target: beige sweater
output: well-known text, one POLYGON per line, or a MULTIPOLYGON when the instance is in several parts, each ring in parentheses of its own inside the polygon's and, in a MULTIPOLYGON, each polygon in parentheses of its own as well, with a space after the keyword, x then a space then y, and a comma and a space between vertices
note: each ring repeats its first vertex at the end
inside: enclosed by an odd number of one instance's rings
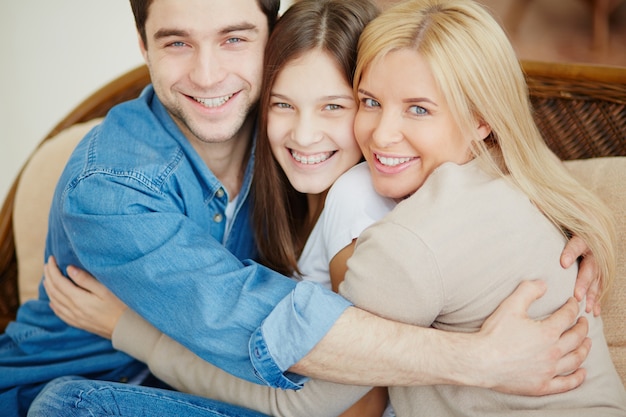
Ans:
POLYGON ((163 381, 180 391, 211 398, 255 410, 271 416, 317 416, 337 416, 367 393, 371 388, 343 385, 317 380, 309 380, 300 391, 275 389, 245 381, 229 374, 203 360, 177 342, 162 333, 131 310, 127 310, 118 323, 113 334, 113 346, 147 364, 152 372, 163 381))
MULTIPOLYGON (((384 316, 424 326, 432 325, 445 330, 476 331, 482 322, 522 279, 542 278, 548 280, 550 291, 530 309, 533 317, 543 317, 562 305, 572 293, 576 273, 574 269, 563 271, 558 262, 565 240, 561 234, 520 194, 501 181, 488 180, 472 163, 458 169, 445 166, 436 172, 419 193, 404 202, 387 218, 363 233, 341 292, 359 305, 384 316)), ((257 410, 269 415, 284 416, 336 416, 365 394, 370 388, 348 386, 312 380, 300 391, 281 391, 240 380, 207 363, 153 327, 133 312, 128 311, 119 322, 112 337, 115 347, 148 364, 153 373, 178 390, 208 397, 257 410)), ((540 398, 512 396, 481 389, 444 386, 389 389, 397 416, 488 416, 515 415, 511 408, 538 410, 533 415, 593 416, 626 415, 626 395, 610 360, 602 332, 601 320, 588 316, 593 349, 585 365, 588 372, 587 380, 580 388, 565 394, 540 398), (549 414, 545 408, 558 408, 549 414)))
MULTIPOLYGON (((577 272, 575 268, 562 269, 558 259, 566 241, 564 237, 523 194, 504 180, 490 178, 479 167, 477 161, 464 165, 444 164, 435 171, 417 193, 401 203, 385 218, 365 231, 360 237, 340 292, 358 306, 385 317, 422 326, 433 326, 442 330, 476 332, 483 322, 522 280, 542 278, 548 282, 548 293, 531 306, 530 315, 536 318, 544 317, 559 308, 572 294, 577 272)), ((563 394, 540 397, 515 396, 480 388, 455 386, 393 387, 389 389, 391 402, 398 417, 411 416, 464 416, 473 417, 525 415, 550 416, 626 416, 626 393, 611 361, 602 329, 601 319, 587 315, 593 347, 584 365, 587 370, 587 379, 579 388, 563 394)))

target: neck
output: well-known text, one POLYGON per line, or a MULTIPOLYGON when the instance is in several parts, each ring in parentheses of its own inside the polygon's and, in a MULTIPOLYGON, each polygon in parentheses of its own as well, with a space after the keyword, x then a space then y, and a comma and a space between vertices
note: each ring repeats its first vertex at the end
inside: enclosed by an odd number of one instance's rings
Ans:
POLYGON ((192 141, 192 145, 208 167, 217 178, 221 182, 228 193, 230 200, 238 195, 242 186, 245 172, 251 149, 253 131, 254 127, 254 118, 248 118, 237 134, 228 140, 220 142, 206 142, 198 140, 192 141))

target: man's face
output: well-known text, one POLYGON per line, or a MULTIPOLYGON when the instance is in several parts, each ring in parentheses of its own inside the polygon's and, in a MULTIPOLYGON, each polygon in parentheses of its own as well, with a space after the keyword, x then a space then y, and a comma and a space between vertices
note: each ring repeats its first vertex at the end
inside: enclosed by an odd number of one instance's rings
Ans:
POLYGON ((259 97, 261 85, 263 55, 268 36, 267 19, 255 0, 155 0, 150 7, 146 27, 147 45, 141 43, 143 55, 149 68, 156 93, 183 132, 191 142, 218 143, 228 141, 237 135, 259 97))

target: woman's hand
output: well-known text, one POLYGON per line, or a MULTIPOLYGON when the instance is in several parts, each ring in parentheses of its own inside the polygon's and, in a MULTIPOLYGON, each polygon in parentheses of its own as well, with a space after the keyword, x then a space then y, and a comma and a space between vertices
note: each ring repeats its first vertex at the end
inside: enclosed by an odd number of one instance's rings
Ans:
POLYGON ((568 242, 562 253, 560 262, 563 268, 569 268, 580 257, 582 257, 579 267, 574 293, 575 298, 580 302, 586 296, 586 312, 592 312, 596 316, 600 315, 601 309, 600 300, 598 296, 601 292, 604 284, 603 278, 600 273, 595 257, 590 251, 586 243, 579 237, 573 236, 568 242))
POLYGON ((50 257, 44 268, 45 277, 43 283, 50 300, 50 306, 57 316, 70 325, 87 331, 108 339, 112 338, 113 331, 120 317, 128 307, 103 285, 87 272, 70 265, 67 270, 69 277, 75 282, 73 283, 62 274, 57 265, 54 257, 50 257))

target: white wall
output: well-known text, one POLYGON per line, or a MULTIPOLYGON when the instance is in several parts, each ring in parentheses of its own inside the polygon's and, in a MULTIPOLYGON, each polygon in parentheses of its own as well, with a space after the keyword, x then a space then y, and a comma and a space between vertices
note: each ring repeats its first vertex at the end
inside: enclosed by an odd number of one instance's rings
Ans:
MULTIPOLYGON (((128 0, 0 0, 0 98, 0 197, 3 201, 20 168, 44 136, 70 111, 84 99, 108 82, 143 62, 137 43, 134 22, 128 0)), ((284 6, 291 2, 283 0, 284 6)))
POLYGON ((49 130, 80 102, 107 82, 142 63, 142 59, 137 43, 131 9, 127 0, 0 0, 0 121, 0 198, 4 198, 18 171, 32 151, 49 130))

